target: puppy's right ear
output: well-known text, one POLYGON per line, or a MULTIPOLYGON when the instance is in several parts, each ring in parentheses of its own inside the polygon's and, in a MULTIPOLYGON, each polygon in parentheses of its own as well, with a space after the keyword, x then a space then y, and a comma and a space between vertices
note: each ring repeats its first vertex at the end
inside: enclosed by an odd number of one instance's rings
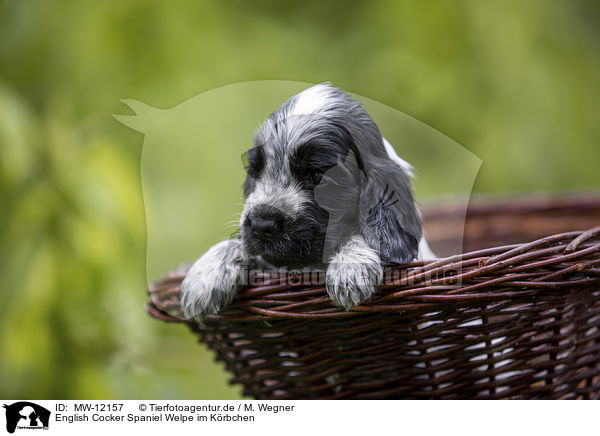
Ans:
POLYGON ((360 207, 362 232, 370 246, 378 251, 382 262, 387 265, 394 264, 406 264, 418 258, 419 244, 422 234, 420 214, 414 202, 412 191, 412 187, 409 176, 401 170, 397 164, 388 159, 379 161, 368 168, 369 177, 365 180, 361 194, 360 207))
POLYGON ((418 254, 418 239, 408 231, 406 227, 401 224, 403 217, 395 207, 399 201, 394 191, 386 186, 379 201, 373 206, 370 209, 366 219, 366 225, 374 234, 376 244, 373 248, 378 249, 382 263, 386 265, 397 264, 406 264, 417 258, 418 254))

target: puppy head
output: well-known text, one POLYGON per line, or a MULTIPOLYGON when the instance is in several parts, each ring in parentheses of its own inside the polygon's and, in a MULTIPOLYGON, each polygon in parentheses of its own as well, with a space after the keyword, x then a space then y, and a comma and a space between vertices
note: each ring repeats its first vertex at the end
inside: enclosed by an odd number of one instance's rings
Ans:
POLYGON ((255 134, 254 145, 246 154, 247 177, 243 187, 246 202, 240 221, 241 238, 249 254, 258 255, 277 265, 313 264, 325 262, 346 239, 353 234, 362 233, 372 247, 380 249, 380 257, 388 263, 404 263, 416 258, 421 233, 419 216, 413 201, 410 180, 407 171, 391 159, 377 126, 358 101, 335 87, 321 83, 292 97, 270 115, 255 134))

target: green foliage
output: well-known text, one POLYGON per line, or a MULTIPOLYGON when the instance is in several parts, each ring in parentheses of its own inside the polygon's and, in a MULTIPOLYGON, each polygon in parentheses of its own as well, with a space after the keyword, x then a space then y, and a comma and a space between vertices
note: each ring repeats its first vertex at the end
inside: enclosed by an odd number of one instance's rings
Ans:
MULTIPOLYGON (((162 325, 144 314, 146 227, 139 172, 142 136, 120 125, 110 115, 126 111, 119 101, 130 97, 164 109, 205 91, 227 84, 249 80, 280 79, 314 82, 330 81, 343 88, 397 108, 438 129, 484 159, 475 190, 480 192, 551 191, 599 188, 598 163, 600 159, 600 32, 597 24, 600 13, 598 2, 562 0, 499 1, 487 0, 397 2, 283 2, 267 0, 256 2, 169 2, 128 0, 90 3, 67 0, 48 2, 0 1, 0 373, 0 395, 15 398, 239 398, 240 388, 227 386, 224 372, 181 326, 162 325)), ((213 206, 214 218, 203 225, 207 247, 225 232, 223 217, 234 214, 240 195, 233 183, 218 188, 224 199, 213 206)))

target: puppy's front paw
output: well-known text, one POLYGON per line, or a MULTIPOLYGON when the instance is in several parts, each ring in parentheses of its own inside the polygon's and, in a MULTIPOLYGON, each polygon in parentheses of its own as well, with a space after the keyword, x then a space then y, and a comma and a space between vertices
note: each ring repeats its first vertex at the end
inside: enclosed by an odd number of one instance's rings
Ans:
POLYGON ((382 280, 383 270, 378 253, 368 246, 362 236, 354 236, 330 260, 326 274, 326 288, 329 296, 334 304, 347 310, 351 310, 360 304, 370 299, 375 292, 376 285, 382 280))
POLYGON ((181 303, 187 318, 203 319, 207 314, 215 314, 232 300, 242 285, 242 274, 245 257, 241 242, 237 240, 227 240, 213 246, 199 259, 191 267, 182 283, 181 292, 181 303))

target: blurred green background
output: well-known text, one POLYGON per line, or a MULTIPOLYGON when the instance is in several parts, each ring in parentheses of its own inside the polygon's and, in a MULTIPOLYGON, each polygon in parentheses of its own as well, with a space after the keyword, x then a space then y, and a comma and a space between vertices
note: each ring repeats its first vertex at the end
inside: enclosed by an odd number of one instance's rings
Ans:
MULTIPOLYGON (((600 189, 600 2, 571 0, 479 1, 284 2, 276 0, 215 2, 106 1, 102 2, 0 0, 0 395, 5 398, 240 398, 240 388, 228 386, 222 369, 183 326, 166 325, 149 318, 144 312, 146 227, 140 180, 141 135, 113 120, 111 113, 129 113, 119 100, 130 97, 160 108, 169 108, 204 91, 235 82, 276 79, 318 83, 326 81, 395 108, 431 125, 483 159, 474 191, 503 193, 600 189)), ((229 187, 203 226, 212 241, 225 232, 222 217, 236 212, 240 193, 233 194, 229 187)))

